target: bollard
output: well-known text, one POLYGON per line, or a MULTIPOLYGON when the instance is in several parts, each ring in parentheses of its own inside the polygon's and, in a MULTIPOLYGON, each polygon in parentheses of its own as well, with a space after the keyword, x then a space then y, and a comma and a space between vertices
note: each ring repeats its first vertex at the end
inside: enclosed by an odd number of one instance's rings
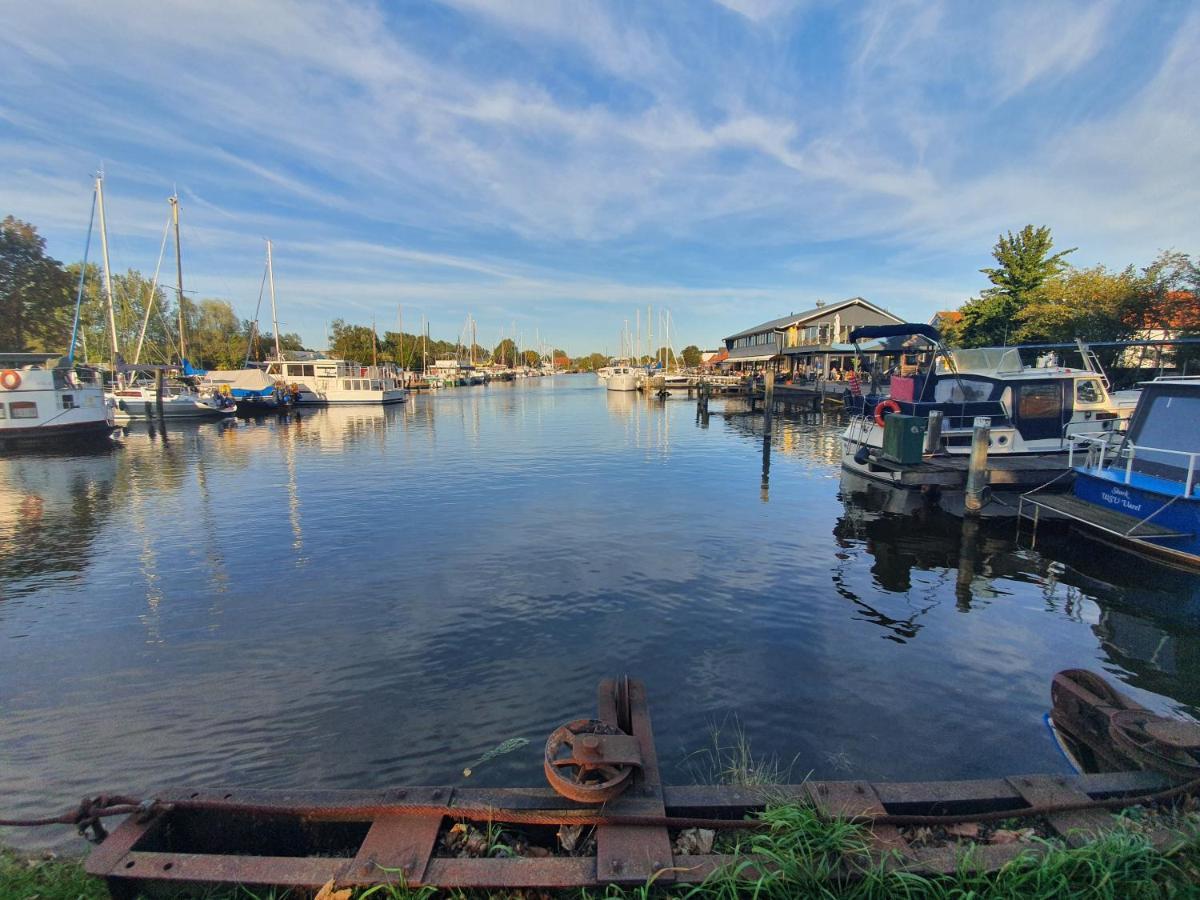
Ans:
POLYGON ((772 425, 774 380, 774 371, 769 369, 765 372, 764 383, 764 433, 768 435, 771 433, 772 425))
POLYGON ((163 401, 164 371, 160 368, 155 371, 155 410, 157 417, 163 418, 163 401))
POLYGON ((942 449, 941 444, 941 436, 944 418, 943 412, 939 410, 931 410, 928 415, 928 426, 926 434, 926 443, 925 452, 932 455, 940 453, 942 449))
POLYGON ((978 417, 974 420, 972 441, 967 474, 965 500, 965 509, 968 514, 978 514, 987 500, 987 462, 990 427, 990 417, 978 417))

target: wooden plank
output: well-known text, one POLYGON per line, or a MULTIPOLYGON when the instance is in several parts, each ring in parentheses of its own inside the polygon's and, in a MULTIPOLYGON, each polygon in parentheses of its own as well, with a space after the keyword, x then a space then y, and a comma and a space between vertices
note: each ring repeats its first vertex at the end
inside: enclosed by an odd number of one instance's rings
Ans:
MULTIPOLYGON (((887 811, 869 782, 857 781, 853 782, 817 782, 807 785, 812 802, 825 814, 833 817, 848 818, 866 816, 885 815, 887 811)), ((907 846, 897 827, 889 825, 877 825, 872 828, 873 843, 878 850, 886 852, 892 851, 903 852, 907 846)))
POLYGON ((371 884, 382 882, 400 882, 416 885, 424 883, 426 868, 435 845, 443 818, 438 815, 383 815, 374 820, 353 861, 339 881, 348 885, 371 884))
MULTIPOLYGON (((1063 777, 1041 775, 1016 777, 1007 780, 1030 806, 1040 806, 1050 804, 1064 804, 1091 801, 1090 796, 1072 785, 1063 777)), ((1070 846, 1080 847, 1114 825, 1113 815, 1107 811, 1094 809, 1050 814, 1046 817, 1052 828, 1065 839, 1070 846)))

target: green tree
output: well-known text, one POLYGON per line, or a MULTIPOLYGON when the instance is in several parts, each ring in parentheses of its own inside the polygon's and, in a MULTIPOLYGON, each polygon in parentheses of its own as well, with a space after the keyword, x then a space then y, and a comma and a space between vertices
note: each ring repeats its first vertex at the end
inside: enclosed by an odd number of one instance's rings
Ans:
POLYGON ((1030 293, 1024 307, 1015 314, 1015 337, 1020 343, 1067 342, 1080 338, 1090 341, 1123 340, 1132 337, 1137 328, 1137 310, 1145 293, 1145 282, 1132 265, 1119 272, 1109 272, 1103 265, 1082 269, 1069 269, 1048 279, 1030 293))
POLYGON ((66 351, 73 317, 72 288, 68 274, 60 262, 45 254, 45 239, 39 236, 35 227, 9 215, 0 224, 0 349, 15 350, 66 351))
POLYGON ((690 368, 697 368, 701 363, 703 353, 696 345, 688 345, 682 350, 681 355, 682 361, 684 366, 690 368))
POLYGON ((525 366, 530 368, 539 367, 541 360, 540 356, 536 351, 530 350, 526 350, 521 354, 521 358, 525 366))
POLYGON ((517 348, 514 340, 510 338, 504 338, 497 344, 492 353, 492 359, 497 363, 512 367, 516 365, 517 361, 517 348))
POLYGON ((1034 292, 1048 279, 1061 273, 1068 267, 1064 258, 1078 248, 1072 248, 1052 254, 1053 242, 1049 227, 1028 225, 1015 235, 1011 232, 1000 236, 992 252, 998 266, 981 269, 993 286, 967 302, 961 309, 962 319, 954 330, 954 337, 965 346, 1005 345, 1014 334, 1014 320, 1030 301, 1034 292))
POLYGON ((340 318, 331 322, 331 351, 336 358, 362 363, 368 363, 372 360, 375 346, 372 329, 367 326, 348 324, 340 318))

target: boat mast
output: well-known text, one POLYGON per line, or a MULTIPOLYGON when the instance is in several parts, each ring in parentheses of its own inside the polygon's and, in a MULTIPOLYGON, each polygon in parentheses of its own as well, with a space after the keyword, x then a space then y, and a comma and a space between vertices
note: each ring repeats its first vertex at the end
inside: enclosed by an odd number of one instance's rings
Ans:
POLYGON ((647 358, 655 356, 653 345, 652 307, 648 303, 647 310, 647 358))
POLYGON ((282 361, 282 357, 279 330, 277 318, 275 287, 273 273, 273 245, 271 240, 267 238, 267 267, 272 316, 274 339, 277 361, 282 361))
POLYGON ((103 262, 103 278, 107 304, 110 330, 111 352, 111 363, 114 381, 117 377, 116 365, 119 354, 118 338, 115 317, 115 311, 107 237, 105 210, 103 192, 103 172, 96 176, 96 193, 98 203, 103 262))
POLYGON ((372 322, 372 367, 378 367, 377 344, 377 335, 375 319, 373 315, 372 322))
MULTIPOLYGON (((96 209, 96 191, 93 190, 92 209, 90 215, 83 260, 80 266, 80 274, 68 358, 69 364, 74 365, 76 343, 79 332, 80 317, 86 273, 96 209)), ((87 356, 85 344, 84 356, 87 356)))
POLYGON ((179 343, 181 365, 186 357, 187 352, 184 322, 184 298, 181 256, 179 212, 178 196, 173 196, 168 200, 171 205, 175 242, 175 249, 177 272, 177 288, 179 343))

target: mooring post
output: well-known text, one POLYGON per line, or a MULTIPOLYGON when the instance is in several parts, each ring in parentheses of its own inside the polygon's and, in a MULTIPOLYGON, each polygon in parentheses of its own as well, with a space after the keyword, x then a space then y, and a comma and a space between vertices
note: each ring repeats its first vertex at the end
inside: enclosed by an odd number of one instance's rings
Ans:
POLYGON ((972 441, 967 474, 965 500, 965 509, 968 514, 978 514, 986 501, 987 486, 987 463, 990 429, 990 417, 978 417, 974 419, 972 441))
POLYGON ((158 368, 155 373, 155 412, 158 418, 163 418, 163 401, 164 373, 162 368, 158 368))
POLYGON ((937 454, 941 452, 941 438, 944 416, 943 412, 939 410, 931 410, 928 415, 928 426, 926 434, 926 443, 925 452, 929 454, 937 454))
POLYGON ((773 399, 774 385, 774 371, 770 369, 766 370, 764 380, 764 430, 765 434, 770 435, 772 428, 773 399))

